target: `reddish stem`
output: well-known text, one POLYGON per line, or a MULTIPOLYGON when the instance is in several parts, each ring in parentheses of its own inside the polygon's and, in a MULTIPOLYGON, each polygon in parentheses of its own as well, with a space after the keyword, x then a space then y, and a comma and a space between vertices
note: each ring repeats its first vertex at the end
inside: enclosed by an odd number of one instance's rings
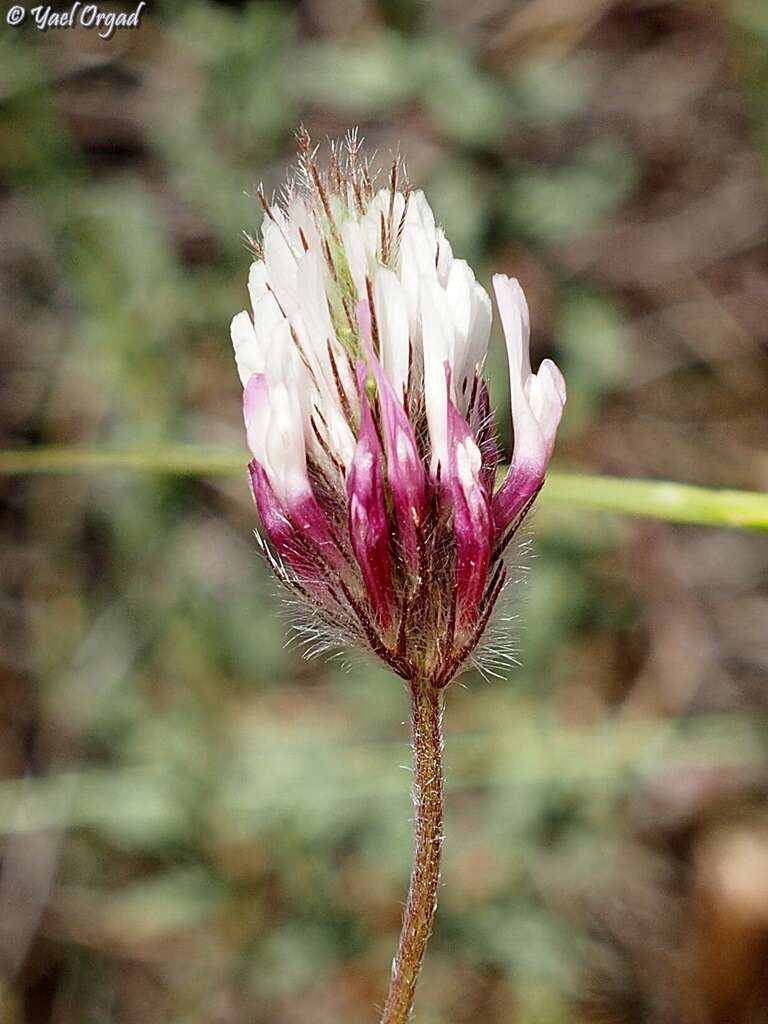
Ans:
POLYGON ((414 781, 415 841, 413 865, 398 948, 393 963, 390 987, 380 1024, 404 1024, 409 1020, 417 982, 436 911, 443 834, 442 693, 431 681, 415 679, 411 683, 411 718, 415 776, 414 781))

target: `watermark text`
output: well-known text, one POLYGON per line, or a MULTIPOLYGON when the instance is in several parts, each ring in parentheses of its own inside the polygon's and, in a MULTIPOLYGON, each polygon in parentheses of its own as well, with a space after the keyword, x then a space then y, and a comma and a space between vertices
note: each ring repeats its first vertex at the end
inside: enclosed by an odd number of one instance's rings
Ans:
POLYGON ((139 28, 143 12, 147 5, 146 0, 142 0, 133 10, 118 12, 102 10, 98 4, 75 2, 67 11, 57 11, 52 9, 51 5, 39 5, 29 8, 19 5, 12 5, 5 16, 7 24, 14 27, 23 24, 29 19, 39 31, 45 32, 50 29, 62 29, 78 27, 97 31, 100 38, 108 40, 120 29, 134 29, 139 28))

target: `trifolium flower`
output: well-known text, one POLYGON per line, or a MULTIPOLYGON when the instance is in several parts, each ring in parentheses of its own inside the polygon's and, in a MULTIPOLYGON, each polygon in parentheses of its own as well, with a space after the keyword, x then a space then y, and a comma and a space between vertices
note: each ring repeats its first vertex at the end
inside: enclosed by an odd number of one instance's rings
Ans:
POLYGON ((437 686, 447 683, 475 650, 505 585, 504 551, 542 486, 565 401, 565 382, 554 363, 546 359, 534 375, 529 361, 529 310, 518 282, 498 274, 492 280, 508 352, 514 441, 512 461, 502 485, 495 491, 498 456, 484 368, 492 320, 492 302, 466 262, 455 257, 422 192, 411 190, 399 159, 393 161, 386 187, 377 189, 353 133, 341 151, 331 146, 329 170, 321 173, 307 135, 301 132, 298 180, 288 185, 280 203, 270 204, 259 189, 265 219, 248 280, 251 308, 233 317, 231 332, 240 377, 253 492, 265 534, 264 545, 276 576, 311 609, 315 623, 329 627, 328 636, 368 647, 403 678, 427 678, 437 686))

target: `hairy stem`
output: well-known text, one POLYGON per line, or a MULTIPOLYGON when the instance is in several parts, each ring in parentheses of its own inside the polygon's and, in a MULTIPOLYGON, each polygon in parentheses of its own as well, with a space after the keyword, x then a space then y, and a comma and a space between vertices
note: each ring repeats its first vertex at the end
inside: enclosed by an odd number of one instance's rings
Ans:
POLYGON ((414 764, 415 849, 409 889, 398 947, 393 963, 390 986, 380 1024, 404 1024, 409 1020, 417 981, 432 928, 436 908, 443 834, 442 691, 426 680, 414 679, 411 683, 411 715, 414 764))

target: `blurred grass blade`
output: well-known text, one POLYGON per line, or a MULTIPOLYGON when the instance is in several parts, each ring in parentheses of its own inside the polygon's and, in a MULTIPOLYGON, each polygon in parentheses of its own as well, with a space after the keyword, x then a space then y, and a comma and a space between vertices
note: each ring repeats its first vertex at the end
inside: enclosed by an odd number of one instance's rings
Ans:
POLYGON ((611 477, 561 473, 550 473, 541 499, 550 502, 683 523, 738 527, 768 532, 768 494, 764 493, 725 489, 713 489, 676 482, 627 479, 611 477))
POLYGON ((239 471, 245 474, 248 458, 246 450, 214 448, 187 445, 146 448, 82 448, 67 446, 53 446, 16 450, 0 451, 0 475, 89 472, 119 470, 176 475, 199 475, 204 476, 231 475, 239 471))
MULTIPOLYGON (((624 479, 609 477, 555 472, 549 475, 542 497, 544 502, 683 523, 736 527, 768 531, 768 494, 755 492, 707 488, 675 482, 624 479)), ((43 447, 0 452, 0 475, 87 472, 121 470, 178 475, 212 476, 244 473, 248 455, 240 450, 181 445, 153 448, 111 448, 43 447)))

